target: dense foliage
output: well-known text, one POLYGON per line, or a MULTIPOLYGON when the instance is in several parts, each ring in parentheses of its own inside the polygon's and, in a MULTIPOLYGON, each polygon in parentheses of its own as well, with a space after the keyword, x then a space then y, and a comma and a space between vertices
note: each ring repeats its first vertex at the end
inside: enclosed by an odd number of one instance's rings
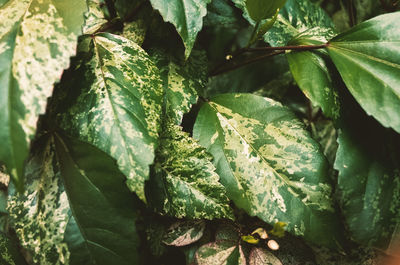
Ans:
POLYGON ((400 256, 400 18, 399 2, 387 0, 318 1, 303 0, 0 0, 0 264, 214 264, 239 265, 284 264, 379 264, 393 261, 400 256))

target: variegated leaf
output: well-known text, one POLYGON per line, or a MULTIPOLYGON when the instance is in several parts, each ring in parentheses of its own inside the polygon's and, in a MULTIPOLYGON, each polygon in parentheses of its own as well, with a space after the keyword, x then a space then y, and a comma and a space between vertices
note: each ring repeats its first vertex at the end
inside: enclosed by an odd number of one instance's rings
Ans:
POLYGON ((203 220, 195 220, 191 221, 179 221, 171 225, 166 232, 163 237, 163 242, 167 245, 179 246, 183 246, 191 244, 199 240, 203 235, 206 224, 203 220))
POLYGON ((208 265, 212 264, 227 265, 235 264, 240 265, 246 265, 246 259, 241 246, 238 242, 227 240, 219 241, 206 244, 200 247, 197 251, 195 255, 196 261, 198 265, 208 265))
POLYGON ((249 265, 283 265, 282 263, 274 254, 267 250, 262 248, 253 248, 251 252, 250 251, 249 261, 249 265))
POLYGON ((54 110, 57 114, 57 120, 59 125, 70 134, 94 145, 116 159, 121 171, 127 176, 127 186, 144 201, 144 181, 148 179, 149 165, 153 163, 154 155, 154 150, 158 141, 158 134, 160 119, 162 92, 162 86, 158 69, 138 45, 122 37, 106 33, 101 33, 94 36, 87 36, 80 43, 77 57, 71 70, 65 74, 61 83, 55 91, 54 110))
POLYGON ((131 264, 137 262, 137 251, 138 239, 135 228, 135 216, 131 194, 123 183, 124 177, 118 170, 115 162, 104 153, 85 143, 63 137, 56 136, 45 136, 37 142, 38 146, 27 164, 26 175, 26 188, 23 194, 12 192, 9 201, 10 218, 19 238, 21 245, 32 253, 34 262, 41 265, 74 264, 131 264))
POLYGON ((207 66, 207 58, 205 52, 197 50, 193 50, 191 55, 188 60, 179 60, 168 55, 164 52, 156 51, 152 53, 152 57, 156 64, 160 70, 164 85, 164 89, 166 96, 166 102, 164 102, 166 109, 166 114, 172 122, 179 125, 182 121, 183 115, 189 111, 192 105, 197 102, 197 91, 204 91, 207 80, 207 75, 208 71, 207 66))
POLYGON ((194 129, 194 136, 214 157, 213 161, 221 178, 221 183, 226 187, 228 196, 235 202, 237 206, 244 209, 250 215, 258 217, 272 225, 278 221, 288 223, 288 230, 296 235, 302 236, 311 241, 324 245, 335 246, 340 238, 341 232, 331 200, 331 187, 329 183, 328 164, 319 146, 310 136, 302 124, 289 109, 270 99, 248 94, 225 94, 216 97, 202 107, 197 118, 194 129))
POLYGON ((193 47, 196 40, 197 35, 202 28, 203 24, 203 18, 207 13, 207 4, 211 2, 211 0, 150 0, 151 3, 154 9, 158 10, 163 18, 165 22, 171 22, 175 27, 182 39, 185 47, 185 57, 188 58, 191 53, 193 47))
POLYGON ((20 252, 19 249, 17 242, 14 237, 8 236, 4 234, 0 233, 0 264, 9 265, 27 265, 27 264, 24 258, 20 252))
POLYGON ((226 190, 219 182, 219 177, 211 161, 211 156, 193 139, 186 133, 181 131, 181 127, 167 124, 162 135, 160 144, 154 169, 151 175, 146 195, 151 205, 156 208, 159 212, 180 218, 185 217, 192 219, 234 218, 232 212, 229 206, 229 200, 226 195, 226 190))
POLYGON ((86 0, 88 5, 88 9, 89 9, 84 15, 85 21, 82 29, 84 34, 92 34, 94 33, 102 27, 107 21, 106 17, 105 12, 106 7, 105 0, 86 0))
POLYGON ((85 0, 11 0, 0 7, 0 128, 0 141, 2 145, 0 152, 0 160, 5 162, 7 169, 17 182, 18 188, 22 190, 22 174, 24 161, 28 155, 28 148, 32 138, 35 133, 38 116, 45 111, 47 98, 51 95, 54 83, 59 80, 64 68, 68 67, 70 56, 75 55, 77 37, 81 32, 81 27, 83 23, 83 14, 87 9, 85 0))

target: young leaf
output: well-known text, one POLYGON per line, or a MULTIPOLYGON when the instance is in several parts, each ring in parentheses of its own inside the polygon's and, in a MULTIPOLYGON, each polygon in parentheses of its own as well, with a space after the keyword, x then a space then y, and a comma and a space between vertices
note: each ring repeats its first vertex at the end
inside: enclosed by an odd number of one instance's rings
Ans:
POLYGON ((312 31, 308 33, 314 36, 322 36, 328 39, 332 37, 334 33, 333 31, 334 25, 330 18, 323 9, 313 3, 309 0, 287 0, 286 4, 280 11, 276 22, 272 28, 264 35, 264 40, 273 46, 281 46, 285 45, 294 37, 301 33, 312 29, 312 31))
POLYGON ((294 234, 303 236, 308 240, 324 245, 334 247, 341 236, 340 228, 331 201, 331 188, 328 182, 327 162, 318 144, 313 140, 293 113, 279 103, 270 99, 248 94, 225 94, 214 98, 202 107, 198 115, 194 129, 194 136, 214 157, 214 163, 221 178, 221 183, 226 187, 229 197, 241 208, 251 215, 256 216, 273 225, 277 220, 288 223, 288 230, 294 234))
POLYGON ((115 162, 104 153, 85 143, 56 135, 54 136, 44 136, 40 141, 27 165, 26 188, 24 194, 12 193, 9 199, 9 207, 10 217, 22 245, 32 252, 34 261, 39 264, 131 264, 137 262, 137 253, 138 239, 135 228, 136 215, 133 211, 134 207, 133 197, 124 184, 124 177, 118 170, 115 162))
POLYGON ((225 188, 219 182, 219 178, 211 161, 211 156, 195 141, 184 132, 182 132, 180 127, 175 125, 169 125, 165 129, 160 144, 160 148, 157 153, 157 158, 148 188, 147 195, 149 202, 160 212, 180 218, 185 217, 192 219, 234 218, 232 212, 229 206, 229 200, 226 196, 225 188))
POLYGON ((383 126, 392 128, 400 133, 400 116, 399 112, 400 106, 400 31, 397 27, 397 23, 400 18, 400 12, 382 15, 362 23, 346 32, 339 35, 331 40, 328 47, 328 52, 341 75, 350 92, 367 113, 377 119, 383 126))
POLYGON ((245 0, 245 5, 250 17, 256 22, 273 17, 278 10, 285 4, 286 0, 245 0))
POLYGON ((229 240, 225 240, 223 241, 219 241, 206 244, 200 247, 197 251, 195 255, 196 261, 198 265, 207 265, 212 264, 227 265, 231 265, 235 264, 240 265, 246 265, 246 260, 241 246, 237 242, 229 240))
POLYGON ((196 39, 197 35, 202 28, 203 24, 202 19, 206 15, 207 11, 207 4, 211 2, 211 0, 150 0, 150 1, 154 9, 158 10, 163 18, 165 22, 171 22, 175 27, 182 39, 185 46, 185 57, 188 58, 190 54, 196 39))
POLYGON ((341 207, 351 236, 355 241, 367 246, 374 246, 384 249, 388 246, 396 227, 400 221, 399 217, 400 211, 400 140, 398 135, 392 131, 382 128, 373 120, 368 120, 365 114, 361 116, 354 116, 353 111, 351 117, 340 130, 338 141, 339 145, 334 166, 339 171, 338 186, 341 207))
POLYGON ((163 237, 163 241, 166 245, 179 246, 183 246, 191 244, 199 240, 203 235, 204 230, 206 225, 203 220, 195 220, 193 221, 179 221, 170 226, 166 232, 163 237))
POLYGON ((271 265, 283 265, 281 261, 270 251, 267 250, 262 248, 253 248, 250 253, 249 261, 249 265, 262 265, 266 264, 271 265))
POLYGON ((36 125, 39 115, 45 111, 47 98, 51 95, 54 83, 59 80, 64 68, 68 67, 70 56, 74 55, 78 36, 81 32, 81 27, 83 23, 83 14, 87 8, 84 0, 41 1, 37 0, 10 0, 4 5, 0 7, 0 125, 0 141, 3 145, 0 149, 0 161, 5 162, 8 171, 17 183, 17 189, 22 190, 22 176, 24 161, 27 157, 29 144, 36 130, 36 125))
POLYGON ((79 46, 79 56, 76 60, 71 70, 64 74, 62 82, 56 89, 53 104, 59 126, 70 134, 94 145, 116 159, 121 170, 127 177, 127 186, 138 195, 140 199, 145 200, 144 193, 144 181, 148 179, 149 165, 153 163, 155 149, 157 142, 160 119, 162 92, 162 86, 158 70, 145 52, 134 43, 122 37, 106 33, 101 33, 94 36, 85 36, 79 46))
POLYGON ((16 241, 13 237, 10 237, 2 233, 0 233, 0 262, 1 264, 14 265, 25 265, 27 264, 20 252, 16 241))

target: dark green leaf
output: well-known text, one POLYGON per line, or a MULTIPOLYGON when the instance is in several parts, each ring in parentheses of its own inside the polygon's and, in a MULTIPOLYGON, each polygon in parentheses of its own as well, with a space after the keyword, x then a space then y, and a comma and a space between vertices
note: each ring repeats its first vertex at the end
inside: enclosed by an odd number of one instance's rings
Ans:
POLYGON ((166 232, 163 237, 163 241, 166 245, 179 246, 183 246, 191 244, 199 240, 203 235, 206 224, 203 220, 196 220, 192 221, 179 221, 171 225, 166 232))
POLYGON ((317 6, 308 0, 287 0, 286 4, 280 11, 276 22, 272 28, 264 35, 264 40, 273 46, 282 46, 287 44, 292 38, 305 31, 309 31, 308 35, 321 36, 330 39, 334 33, 333 30, 334 26, 330 18, 323 9, 317 6))
POLYGON ((275 15, 276 12, 285 4, 286 0, 244 0, 247 11, 250 17, 257 22, 259 22, 262 20, 270 18, 275 15))
POLYGON ((133 14, 137 11, 141 4, 142 5, 145 1, 143 0, 115 0, 114 3, 116 11, 120 18, 125 21, 133 14))
POLYGON ((400 18, 400 12, 380 16, 360 24, 348 31, 332 39, 328 48, 328 52, 341 75, 350 92, 367 113, 377 119, 383 126, 392 128, 400 133, 400 37, 400 30, 397 25, 400 18))
POLYGON ((0 233, 0 264, 9 265, 25 265, 27 264, 25 260, 19 251, 19 249, 16 240, 13 238, 9 237, 2 233, 0 233))
POLYGON ((256 247, 258 248, 253 248, 251 252, 250 253, 249 261, 249 265, 283 265, 281 261, 270 251, 266 250, 267 249, 256 247))
POLYGON ((211 156, 195 141, 184 132, 182 132, 180 127, 175 125, 167 125, 163 133, 160 144, 160 148, 157 153, 157 158, 153 173, 150 179, 149 188, 147 194, 149 202, 159 211, 179 218, 186 217, 193 219, 233 218, 232 211, 229 206, 229 201, 226 195, 225 189, 219 182, 219 178, 211 161, 211 156))
POLYGON ((34 262, 41 264, 133 264, 137 258, 138 239, 135 228, 135 205, 131 194, 124 184, 124 177, 118 170, 115 162, 104 153, 85 143, 57 135, 40 139, 37 148, 28 163, 26 171, 26 189, 24 194, 12 193, 9 199, 9 205, 10 217, 22 245, 33 253, 34 262))
POLYGON ((22 176, 24 161, 27 157, 29 144, 36 130, 36 125, 39 115, 45 111, 47 98, 51 95, 54 83, 59 80, 64 68, 68 68, 70 56, 74 55, 78 36, 81 32, 81 27, 83 23, 83 14, 87 8, 84 0, 41 1, 37 0, 9 0, 0 10, 0 141, 2 145, 0 152, 0 160, 5 162, 8 171, 17 182, 18 189, 22 189, 22 176))
POLYGON ((94 145, 116 159, 121 171, 128 177, 127 186, 144 201, 144 181, 148 179, 149 165, 153 163, 154 157, 154 150, 158 141, 162 94, 162 86, 158 70, 145 52, 134 43, 122 37, 106 33, 101 33, 94 36, 84 37, 79 46, 79 55, 70 71, 64 74, 63 79, 55 92, 53 105, 56 110, 58 124, 70 134, 94 145))
POLYGON ((339 146, 336 157, 335 168, 339 171, 338 186, 340 193, 340 203, 352 239, 364 245, 378 247, 384 249, 388 246, 396 226, 400 221, 400 141, 399 137, 392 131, 383 128, 373 121, 369 121, 362 117, 351 118, 340 131, 338 140, 339 146))
POLYGON ((269 99, 247 94, 225 94, 214 98, 202 107, 197 118, 194 129, 194 136, 214 157, 214 163, 221 178, 221 183, 226 187, 229 197, 235 202, 238 207, 245 209, 248 214, 259 217, 270 224, 274 224, 277 220, 288 223, 288 230, 294 234, 303 236, 307 239, 316 243, 333 247, 340 240, 341 234, 332 204, 331 197, 331 188, 328 182, 328 164, 318 144, 313 140, 293 113, 279 103, 269 99))
POLYGON ((197 35, 202 28, 203 24, 203 18, 207 13, 207 4, 211 2, 211 0, 150 0, 151 3, 154 9, 158 10, 166 22, 171 22, 175 27, 182 39, 185 46, 185 57, 188 58, 190 54, 194 44, 196 40, 197 35))

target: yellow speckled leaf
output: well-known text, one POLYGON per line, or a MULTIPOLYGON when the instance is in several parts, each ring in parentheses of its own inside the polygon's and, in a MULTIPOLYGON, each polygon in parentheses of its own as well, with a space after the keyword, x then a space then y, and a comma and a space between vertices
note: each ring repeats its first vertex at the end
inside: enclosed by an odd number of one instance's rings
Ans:
POLYGON ((64 0, 60 1, 48 0, 10 0, 0 8, 0 140, 2 147, 0 151, 0 160, 4 161, 8 170, 18 183, 18 188, 22 189, 22 183, 20 179, 22 174, 24 161, 27 157, 29 144, 35 132, 38 115, 44 112, 47 98, 51 95, 54 83, 59 80, 64 68, 68 68, 70 56, 75 55, 77 38, 81 31, 81 27, 83 23, 83 14, 87 9, 85 0, 64 0))
POLYGON ((246 210, 250 215, 259 217, 272 225, 279 220, 288 224, 288 231, 320 244, 335 247, 341 235, 340 230, 331 199, 331 188, 328 182, 329 177, 327 171, 328 165, 319 145, 312 139, 302 124, 289 109, 270 99, 248 94, 225 94, 215 97, 201 108, 194 129, 194 136, 214 157, 213 161, 221 178, 221 183, 226 187, 229 197, 235 202, 237 206, 246 210))

